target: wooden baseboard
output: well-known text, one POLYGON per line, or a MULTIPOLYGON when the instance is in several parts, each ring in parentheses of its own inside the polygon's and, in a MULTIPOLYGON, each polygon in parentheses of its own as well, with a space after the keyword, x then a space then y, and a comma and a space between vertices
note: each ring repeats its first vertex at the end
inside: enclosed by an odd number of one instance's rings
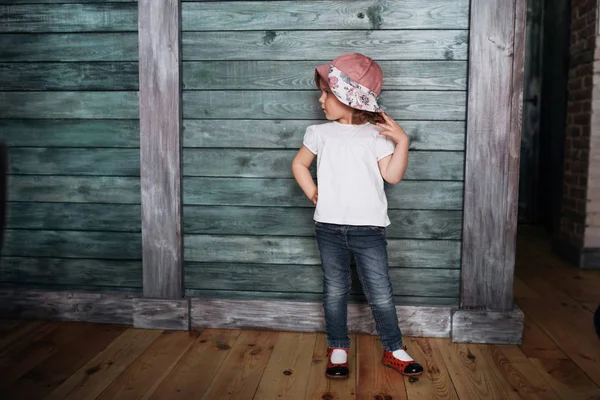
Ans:
MULTIPOLYGON (((0 317, 32 319, 47 319, 125 324, 139 328, 185 330, 192 328, 256 329, 286 331, 321 332, 325 330, 322 304, 318 302, 301 302, 274 300, 243 300, 208 298, 188 298, 180 300, 166 300, 135 297, 131 294, 53 291, 0 288, 0 317)), ((494 343, 505 343, 516 344, 521 342, 523 330, 523 314, 520 309, 504 312, 461 310, 446 306, 397 306, 398 317, 403 334, 407 336, 450 338, 455 342, 494 343)), ((370 307, 365 304, 350 304, 348 312, 348 327, 352 333, 377 334, 370 307)))
POLYGON ((189 316, 189 299, 172 300, 145 298, 133 298, 133 326, 137 328, 173 330, 189 330, 190 321, 189 316))
POLYGON ((459 343, 511 344, 518 344, 522 343, 524 316, 523 312, 516 306, 512 311, 502 312, 471 310, 458 310, 453 313, 452 320, 452 341, 459 343))
MULTIPOLYGON (((322 304, 317 302, 306 302, 259 300, 238 300, 207 298, 192 298, 190 311, 191 327, 198 328, 264 329, 286 331, 323 332, 325 328, 322 304)), ((452 307, 418 306, 397 306, 399 321, 403 334, 407 336, 436 337, 446 338, 450 336, 451 315, 452 307)), ((375 326, 369 306, 365 304, 350 304, 348 311, 348 328, 352 333, 376 334, 375 326)))
POLYGON ((0 316, 4 317, 28 319, 49 319, 100 323, 133 324, 133 296, 125 294, 84 292, 34 290, 1 288, 0 293, 0 316))

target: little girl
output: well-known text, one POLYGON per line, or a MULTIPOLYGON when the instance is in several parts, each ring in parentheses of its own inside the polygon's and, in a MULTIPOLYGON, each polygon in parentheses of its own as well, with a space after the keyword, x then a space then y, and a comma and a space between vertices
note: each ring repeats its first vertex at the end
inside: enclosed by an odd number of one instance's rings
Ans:
POLYGON ((347 378, 349 374, 347 360, 350 343, 347 327, 347 307, 351 284, 350 259, 352 252, 356 261, 358 275, 372 312, 384 351, 382 363, 406 375, 420 375, 424 369, 409 356, 402 342, 388 270, 386 228, 390 223, 383 180, 395 185, 402 179, 407 166, 409 139, 403 129, 379 108, 377 98, 381 91, 383 74, 381 68, 370 58, 358 53, 341 55, 331 63, 316 67, 315 82, 321 90, 319 101, 329 123, 308 126, 301 146, 292 163, 294 177, 306 195, 317 206, 314 215, 317 242, 322 260, 325 322, 328 343, 326 376, 333 379, 347 378), (309 168, 316 155, 318 188, 312 179, 309 168))

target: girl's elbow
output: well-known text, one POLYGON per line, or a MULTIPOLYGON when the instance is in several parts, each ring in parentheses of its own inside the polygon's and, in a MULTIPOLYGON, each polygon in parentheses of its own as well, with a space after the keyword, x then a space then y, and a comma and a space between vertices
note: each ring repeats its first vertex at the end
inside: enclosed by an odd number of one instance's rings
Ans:
POLYGON ((384 179, 387 183, 392 184, 397 184, 402 181, 403 175, 404 174, 397 176, 384 176, 384 179))

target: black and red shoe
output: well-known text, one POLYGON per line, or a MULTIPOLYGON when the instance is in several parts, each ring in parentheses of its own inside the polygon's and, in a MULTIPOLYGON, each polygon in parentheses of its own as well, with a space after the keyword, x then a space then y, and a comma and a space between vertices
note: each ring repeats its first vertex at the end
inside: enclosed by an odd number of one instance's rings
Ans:
MULTIPOLYGON (((407 376, 417 376, 422 374, 424 370, 422 366, 413 360, 414 361, 402 361, 398 359, 393 356, 393 352, 384 351, 382 362, 385 366, 392 368, 399 372, 401 374, 407 376)), ((400 349, 406 351, 406 346, 404 346, 400 349)))
POLYGON ((346 351, 346 357, 348 353, 348 349, 340 348, 328 348, 327 353, 328 363, 326 371, 326 376, 331 379, 347 379, 349 376, 349 370, 347 362, 338 364, 331 362, 331 354, 335 349, 346 351))

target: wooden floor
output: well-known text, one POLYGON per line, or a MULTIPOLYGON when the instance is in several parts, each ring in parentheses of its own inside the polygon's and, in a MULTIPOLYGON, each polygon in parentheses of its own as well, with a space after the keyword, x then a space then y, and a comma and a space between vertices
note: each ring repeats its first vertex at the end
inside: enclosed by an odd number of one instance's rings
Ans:
POLYGON ((578 270, 551 256, 543 236, 531 230, 522 230, 519 240, 515 295, 526 316, 523 345, 517 346, 453 344, 447 339, 406 338, 409 352, 426 367, 426 375, 410 380, 379 364, 382 351, 376 336, 354 336, 350 355, 351 377, 348 381, 329 381, 324 377, 326 341, 323 334, 222 330, 175 332, 136 329, 120 326, 65 322, 1 320, 0 325, 0 398, 5 399, 263 399, 372 399, 380 400, 403 399, 600 399, 600 340, 593 331, 592 312, 600 302, 600 271, 578 270))

